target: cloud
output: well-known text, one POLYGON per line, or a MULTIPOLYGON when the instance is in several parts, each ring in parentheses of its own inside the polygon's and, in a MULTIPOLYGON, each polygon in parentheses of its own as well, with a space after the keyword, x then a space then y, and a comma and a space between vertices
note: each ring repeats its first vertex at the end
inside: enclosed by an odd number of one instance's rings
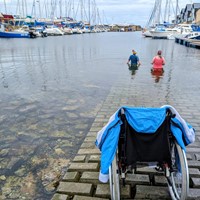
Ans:
POLYGON ((103 10, 107 19, 108 19, 109 23, 124 23, 137 24, 141 24, 139 23, 145 24, 150 14, 151 8, 152 10, 153 3, 149 3, 149 1, 143 0, 138 0, 134 1, 130 0, 122 1, 116 0, 112 0, 105 4, 105 1, 98 1, 98 6, 99 10, 103 10), (145 4, 145 8, 144 6, 145 4))
MULTIPOLYGON (((108 0, 110 1, 102 0, 90 0, 91 4, 91 9, 93 9, 95 4, 97 9, 98 7, 99 14, 102 19, 104 19, 104 23, 126 23, 140 25, 144 26, 147 22, 149 19, 150 14, 153 8, 155 1, 156 0, 150 0, 152 1, 146 0, 108 0)), ((7 7, 7 11, 11 14, 18 14, 20 13, 15 13, 17 9, 17 4, 18 2, 22 2, 22 0, 5 0, 7 7)), ((27 15, 30 15, 32 10, 33 0, 23 0, 23 2, 26 2, 27 8, 23 9, 28 11, 27 15)), ((179 0, 179 5, 180 9, 185 7, 186 5, 187 4, 192 2, 189 0, 181 0, 180 2, 179 0)), ((40 2, 41 8, 44 8, 44 3, 48 1, 49 9, 51 8, 50 6, 51 0, 39 0, 38 3, 40 2)), ((5 12, 4 0, 0 0, 0 12, 5 12)), ((59 4, 60 0, 57 0, 57 10, 55 13, 58 15, 55 17, 59 17, 59 4)), ((66 2, 71 2, 68 0, 69 1, 62 0, 63 4, 62 8, 63 12, 61 13, 67 13, 64 11, 66 8, 64 4, 66 2)), ((86 4, 85 5, 85 9, 87 13, 88 6, 87 2, 89 1, 85 0, 86 4)), ((79 21, 81 19, 80 14, 80 13, 76 15, 79 21)), ((74 0, 76 6, 79 1, 81 0, 74 0)), ((163 0, 162 6, 166 5, 164 0, 163 0)), ((175 4, 176 0, 171 0, 175 6, 175 4)), ((196 3, 200 2, 200 0, 196 0, 195 3, 196 3)), ((37 4, 36 9, 38 9, 38 5, 37 4)), ((36 11, 37 14, 40 11, 36 11)), ((44 12, 44 9, 41 10, 44 12)), ((50 12, 51 10, 49 10, 49 14, 50 12)), ((56 2, 56 0, 53 1, 56 2)))

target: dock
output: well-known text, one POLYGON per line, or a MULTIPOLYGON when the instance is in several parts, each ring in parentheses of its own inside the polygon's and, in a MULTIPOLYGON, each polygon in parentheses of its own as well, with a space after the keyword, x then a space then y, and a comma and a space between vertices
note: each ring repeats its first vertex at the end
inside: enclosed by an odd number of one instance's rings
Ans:
MULTIPOLYGON (((98 112, 94 121, 88 133, 77 154, 71 162, 65 175, 61 180, 53 197, 52 200, 109 200, 110 196, 109 183, 104 184, 98 181, 100 166, 100 151, 95 146, 95 142, 97 133, 108 121, 110 117, 117 109, 123 105, 137 106, 144 105, 147 107, 159 107, 166 104, 166 98, 162 91, 159 91, 150 86, 142 85, 133 86, 130 80, 127 78, 111 88, 110 92, 106 98, 98 112), (130 83, 127 87, 128 80, 130 83)), ((187 147, 187 156, 189 168, 190 184, 189 199, 200 199, 200 113, 198 109, 199 105, 199 97, 195 98, 192 98, 191 90, 187 92, 191 94, 191 99, 186 99, 180 103, 180 99, 176 98, 177 96, 181 97, 182 93, 181 91, 179 95, 177 92, 170 101, 176 106, 177 111, 181 111, 182 114, 188 119, 190 124, 196 129, 196 139, 195 143, 191 144, 187 147), (191 114, 186 112, 191 109, 191 114)), ((121 199, 144 199, 148 200, 163 199, 171 199, 168 189, 166 179, 153 169, 148 167, 144 168, 140 168, 137 170, 137 174, 133 174, 127 175, 125 187, 121 186, 121 199)))
POLYGON ((188 46, 186 47, 191 47, 195 48, 200 49, 200 40, 194 39, 190 39, 178 36, 179 37, 175 37, 175 42, 180 44, 183 45, 188 46))

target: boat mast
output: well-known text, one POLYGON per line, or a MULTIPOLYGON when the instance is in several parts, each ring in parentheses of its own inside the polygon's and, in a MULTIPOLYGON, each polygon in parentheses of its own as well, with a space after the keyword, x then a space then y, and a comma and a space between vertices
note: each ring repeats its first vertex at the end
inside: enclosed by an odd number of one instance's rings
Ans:
POLYGON ((47 18, 48 18, 48 14, 47 9, 48 11, 47 7, 47 3, 46 0, 45 0, 43 6, 45 14, 44 16, 47 18))
POLYGON ((22 17, 25 17, 24 10, 24 1, 22 0, 22 5, 21 3, 22 7, 22 17))
POLYGON ((88 22, 90 26, 90 0, 88 0, 88 22))
POLYGON ((4 4, 5 12, 6 14, 7 12, 6 0, 4 0, 4 4))
POLYGON ((175 17, 175 24, 179 23, 178 22, 178 17, 177 19, 178 11, 178 0, 176 0, 176 4, 175 17))
POLYGON ((55 0, 51 0, 51 12, 50 17, 53 22, 54 18, 55 12, 56 10, 57 0, 53 1, 55 0))
POLYGON ((72 7, 73 15, 73 19, 75 19, 75 9, 74 0, 72 0, 72 7))
POLYGON ((18 14, 19 2, 19 0, 17 1, 16 12, 14 13, 18 14))
POLYGON ((60 18, 62 18, 62 0, 59 1, 60 13, 60 18))
POLYGON ((83 12, 83 0, 80 0, 80 9, 81 17, 81 21, 84 21, 83 12))
POLYGON ((36 18, 35 5, 35 0, 33 0, 32 8, 31 15, 32 17, 33 15, 35 19, 36 18))
POLYGON ((164 21, 167 22, 168 22, 167 15, 168 8, 169 2, 170 1, 166 0, 165 8, 164 17, 164 21))
POLYGON ((28 15, 27 6, 27 0, 24 0, 25 9, 26 15, 27 16, 28 15))
POLYGON ((24 17, 24 4, 23 0, 21 1, 19 0, 17 1, 16 14, 18 14, 22 17, 24 17))
POLYGON ((161 10, 162 0, 158 0, 159 4, 158 2, 158 19, 157 17, 158 24, 160 24, 161 14, 161 10))
POLYGON ((41 1, 37 0, 39 11, 39 16, 41 19, 41 9, 40 2, 41 1))
POLYGON ((152 10, 148 21, 145 27, 148 28, 153 25, 154 27, 155 23, 155 15, 157 7, 157 0, 155 0, 154 6, 152 10))

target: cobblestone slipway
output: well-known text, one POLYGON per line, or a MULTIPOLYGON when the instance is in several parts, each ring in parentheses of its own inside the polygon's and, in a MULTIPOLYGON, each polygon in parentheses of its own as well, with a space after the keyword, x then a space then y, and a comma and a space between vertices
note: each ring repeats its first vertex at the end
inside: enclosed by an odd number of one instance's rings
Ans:
MULTIPOLYGON (((142 84, 135 84, 129 77, 125 80, 123 80, 112 88, 109 94, 103 103, 101 108, 97 114, 89 132, 87 135, 76 156, 70 164, 68 170, 58 186, 56 194, 53 196, 52 200, 66 200, 70 199, 77 200, 104 200, 110 198, 109 189, 109 184, 103 184, 98 181, 98 177, 100 164, 100 153, 94 144, 97 132, 107 123, 110 117, 117 109, 123 105, 128 105, 136 107, 144 106, 147 107, 159 107, 163 105, 169 104, 176 108, 176 109, 186 121, 190 123, 196 130, 196 139, 195 143, 191 144, 187 147, 187 156, 189 168, 190 182, 190 190, 188 199, 200 199, 200 106, 199 108, 200 96, 192 89, 187 89, 184 93, 177 88, 174 88, 171 95, 169 88, 159 88, 155 83, 151 85, 142 84)), ((122 199, 170 199, 170 198, 165 178, 157 173, 151 168, 141 168, 137 170, 137 174, 131 174, 127 177, 126 186, 122 188, 121 195, 122 199)))

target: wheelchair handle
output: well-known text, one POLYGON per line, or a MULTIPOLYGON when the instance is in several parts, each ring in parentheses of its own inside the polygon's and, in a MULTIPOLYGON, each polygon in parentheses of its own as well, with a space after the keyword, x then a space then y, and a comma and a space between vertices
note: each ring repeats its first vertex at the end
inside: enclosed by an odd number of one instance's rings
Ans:
POLYGON ((121 108, 121 115, 125 114, 124 110, 125 109, 121 108))

